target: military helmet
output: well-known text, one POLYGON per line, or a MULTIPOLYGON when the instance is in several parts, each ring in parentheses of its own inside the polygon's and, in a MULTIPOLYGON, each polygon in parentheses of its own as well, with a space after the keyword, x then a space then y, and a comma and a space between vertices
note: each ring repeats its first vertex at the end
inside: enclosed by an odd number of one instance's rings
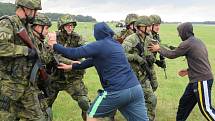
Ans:
POLYGON ((58 18, 58 29, 62 29, 63 26, 67 24, 72 23, 74 27, 78 24, 77 23, 74 17, 74 16, 67 14, 65 15, 64 15, 58 18))
POLYGON ((128 25, 129 25, 134 22, 138 19, 138 15, 136 14, 128 14, 125 20, 125 24, 128 25))
POLYGON ((153 25, 154 24, 161 24, 161 17, 157 15, 150 15, 150 19, 153 25))
POLYGON ((38 16, 37 14, 33 23, 33 25, 36 25, 49 26, 50 28, 51 24, 52 26, 51 21, 46 15, 42 14, 38 14, 38 16))
POLYGON ((138 16, 137 22, 136 20, 135 25, 136 27, 141 26, 150 26, 151 25, 151 21, 149 17, 147 16, 140 16, 139 18, 138 16))
POLYGON ((41 1, 42 0, 16 0, 15 3, 15 4, 18 8, 19 6, 24 7, 31 9, 38 10, 42 10, 41 1))

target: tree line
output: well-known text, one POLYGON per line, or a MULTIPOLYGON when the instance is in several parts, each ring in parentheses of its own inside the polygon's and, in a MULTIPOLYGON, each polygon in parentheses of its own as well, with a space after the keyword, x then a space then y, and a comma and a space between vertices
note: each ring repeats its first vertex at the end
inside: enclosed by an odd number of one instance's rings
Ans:
MULTIPOLYGON (((4 3, 0 2, 0 17, 4 15, 10 15, 8 16, 12 15, 16 14, 15 13, 16 6, 14 4, 10 3, 4 3)), ((96 19, 91 16, 75 15, 74 14, 75 19, 79 22, 96 22, 96 19)), ((50 18, 51 18, 52 21, 57 21, 60 16, 65 15, 62 13, 43 13, 45 14, 50 18)))

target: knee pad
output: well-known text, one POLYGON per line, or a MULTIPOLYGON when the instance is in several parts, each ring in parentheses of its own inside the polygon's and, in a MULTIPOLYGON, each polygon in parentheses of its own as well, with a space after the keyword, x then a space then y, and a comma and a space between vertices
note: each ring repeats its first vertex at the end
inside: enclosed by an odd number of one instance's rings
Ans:
POLYGON ((90 101, 89 101, 88 97, 84 96, 83 96, 79 98, 78 101, 79 106, 83 111, 87 111, 88 110, 90 101))
POLYGON ((0 110, 7 111, 9 112, 10 105, 11 101, 11 99, 7 96, 0 95, 0 110))

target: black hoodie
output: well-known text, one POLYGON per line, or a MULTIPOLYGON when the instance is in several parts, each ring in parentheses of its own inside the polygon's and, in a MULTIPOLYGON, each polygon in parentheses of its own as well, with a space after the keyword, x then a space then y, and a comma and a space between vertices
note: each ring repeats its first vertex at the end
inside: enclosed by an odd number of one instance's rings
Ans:
POLYGON ((193 28, 192 24, 188 22, 187 23, 183 23, 179 25, 177 29, 181 38, 183 42, 174 50, 171 51, 161 47, 160 53, 164 56, 168 58, 172 59, 176 58, 180 56, 186 56, 186 57, 188 64, 188 75, 191 83, 198 81, 213 79, 213 74, 212 76, 211 67, 208 58, 208 53, 206 47, 202 41, 194 37, 193 28))
POLYGON ((181 36, 182 41, 184 41, 188 39, 189 37, 194 36, 193 29, 193 27, 191 23, 187 22, 187 23, 180 24, 177 28, 180 38, 181 36))

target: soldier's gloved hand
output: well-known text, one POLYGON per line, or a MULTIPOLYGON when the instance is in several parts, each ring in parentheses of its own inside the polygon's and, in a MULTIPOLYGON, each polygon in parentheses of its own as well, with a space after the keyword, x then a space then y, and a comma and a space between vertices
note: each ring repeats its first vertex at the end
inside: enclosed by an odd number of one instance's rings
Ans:
POLYGON ((157 65, 158 66, 162 68, 166 68, 166 64, 164 60, 156 60, 155 62, 157 65))
POLYGON ((37 54, 36 49, 34 49, 28 48, 28 59, 33 60, 38 58, 37 54))

